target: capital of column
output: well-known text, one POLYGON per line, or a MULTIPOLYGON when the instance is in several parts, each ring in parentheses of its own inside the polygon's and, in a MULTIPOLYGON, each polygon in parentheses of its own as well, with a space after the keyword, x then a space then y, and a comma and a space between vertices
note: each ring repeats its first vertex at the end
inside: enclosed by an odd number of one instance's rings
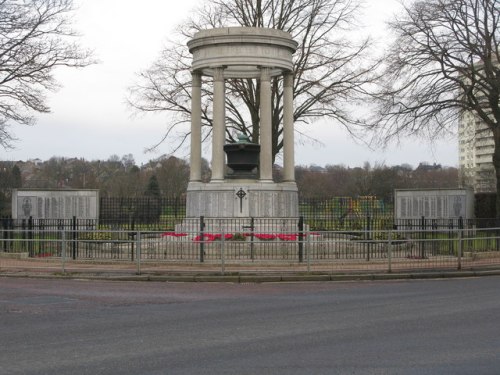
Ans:
POLYGON ((224 66, 221 66, 213 68, 213 78, 214 82, 217 82, 224 81, 224 71, 225 67, 224 66))
POLYGON ((293 86, 294 80, 294 76, 293 72, 285 72, 283 75, 283 82, 284 88, 294 87, 293 86))
POLYGON ((262 66, 260 68, 260 80, 263 81, 270 81, 271 77, 271 67, 263 66, 262 66))
POLYGON ((200 71, 194 70, 195 71, 191 71, 192 79, 192 86, 195 87, 201 87, 202 83, 202 78, 201 80, 202 75, 200 71))

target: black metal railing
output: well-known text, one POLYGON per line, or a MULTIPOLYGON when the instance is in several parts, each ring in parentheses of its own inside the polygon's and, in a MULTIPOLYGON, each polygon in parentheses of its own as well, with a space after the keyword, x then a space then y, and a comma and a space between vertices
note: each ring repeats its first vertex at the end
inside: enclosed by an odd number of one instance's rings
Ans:
POLYGON ((487 222, 482 220, 446 219, 408 219, 389 222, 368 216, 357 222, 355 227, 345 226, 342 230, 330 231, 319 231, 310 227, 304 217, 280 219, 264 218, 184 218, 173 228, 166 225, 159 229, 157 222, 149 226, 145 224, 109 222, 105 223, 95 220, 73 218, 69 219, 14 219, 5 217, 0 220, 0 251, 11 253, 25 253, 31 258, 61 256, 64 244, 67 258, 78 259, 110 258, 134 261, 139 234, 151 248, 146 252, 154 259, 176 258, 170 252, 175 248, 180 258, 203 261, 213 260, 220 255, 213 249, 220 246, 220 241, 227 241, 226 254, 230 259, 297 259, 300 263, 304 261, 304 245, 308 236, 315 235, 322 239, 328 239, 321 246, 327 249, 325 257, 348 256, 350 248, 355 248, 358 256, 362 254, 367 261, 382 256, 385 250, 377 244, 389 241, 388 235, 396 243, 402 243, 411 257, 423 259, 429 256, 442 255, 457 255, 457 230, 464 235, 463 249, 481 249, 500 250, 500 229, 483 229, 487 222), (172 249, 167 243, 175 245, 172 249))

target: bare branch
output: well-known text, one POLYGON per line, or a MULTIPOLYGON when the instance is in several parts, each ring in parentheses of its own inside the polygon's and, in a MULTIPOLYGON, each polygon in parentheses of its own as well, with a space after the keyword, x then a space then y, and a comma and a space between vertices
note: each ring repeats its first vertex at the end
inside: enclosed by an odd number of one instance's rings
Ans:
POLYGON ((0 124, 0 144, 4 147, 9 146, 12 139, 6 129, 6 123, 13 122, 29 125, 34 122, 33 112, 45 113, 49 111, 44 95, 47 90, 52 91, 59 88, 52 75, 53 69, 59 66, 76 67, 84 67, 92 63, 89 51, 82 50, 79 46, 69 40, 77 34, 69 27, 68 16, 73 10, 71 0, 29 0, 25 1, 3 0, 0 3, 0 124))
MULTIPOLYGON (((500 66, 499 62, 500 22, 500 3, 496 0, 419 0, 405 7, 403 15, 389 24, 397 38, 393 46, 389 49, 386 58, 385 80, 377 98, 377 115, 375 128, 380 141, 384 142, 404 135, 423 134, 433 137, 440 133, 455 130, 463 117, 469 114, 485 124, 495 143, 493 162, 497 177, 497 191, 500 191, 500 66)), ((500 219, 500 194, 498 194, 497 207, 497 214, 500 219)))
MULTIPOLYGON (((375 65, 367 62, 369 42, 365 41, 358 44, 350 41, 346 32, 353 24, 359 0, 213 0, 204 2, 189 22, 179 28, 180 39, 167 45, 159 58, 151 68, 139 75, 138 83, 130 89, 129 104, 138 111, 168 111, 168 126, 172 126, 182 119, 187 120, 190 115, 190 58, 185 43, 197 31, 213 27, 250 26, 275 28, 289 32, 300 45, 294 57, 295 82, 294 86, 295 120, 301 122, 311 122, 323 116, 346 126, 359 126, 362 122, 343 108, 349 103, 368 95, 365 85, 374 82, 375 65)), ((228 133, 229 140, 235 131, 242 132, 250 136, 257 143, 259 139, 259 81, 239 79, 227 81, 226 98, 228 133)), ((272 86, 273 110, 273 152, 275 157, 282 147, 281 135, 283 110, 281 81, 275 81, 272 86)), ((202 99, 204 106, 203 126, 211 126, 211 93, 203 90, 202 99)))

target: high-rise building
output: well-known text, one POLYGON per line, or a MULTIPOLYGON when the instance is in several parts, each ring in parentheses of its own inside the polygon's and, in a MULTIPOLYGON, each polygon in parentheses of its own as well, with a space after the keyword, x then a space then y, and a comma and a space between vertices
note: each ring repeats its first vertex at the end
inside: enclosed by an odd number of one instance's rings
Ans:
MULTIPOLYGON (((462 111, 459 121, 459 155, 460 181, 463 187, 471 187, 477 193, 483 193, 496 192, 496 179, 495 170, 493 164, 493 156, 495 148, 493 133, 491 129, 487 125, 486 121, 473 111, 462 111)), ((475 106, 482 107, 484 113, 493 119, 493 110, 490 106, 491 93, 495 93, 495 88, 497 84, 498 70, 499 65, 493 56, 493 61, 489 60, 487 65, 482 62, 477 62, 471 66, 471 75, 464 75, 464 83, 468 83, 468 89, 474 93, 475 106), (488 65, 488 69, 484 68, 488 65)))
POLYGON ((494 143, 492 131, 487 126, 478 116, 471 112, 464 112, 460 118, 458 135, 459 145, 459 164, 461 185, 465 187, 472 187, 475 193, 486 192, 496 192, 496 181, 492 158, 494 150, 494 143))

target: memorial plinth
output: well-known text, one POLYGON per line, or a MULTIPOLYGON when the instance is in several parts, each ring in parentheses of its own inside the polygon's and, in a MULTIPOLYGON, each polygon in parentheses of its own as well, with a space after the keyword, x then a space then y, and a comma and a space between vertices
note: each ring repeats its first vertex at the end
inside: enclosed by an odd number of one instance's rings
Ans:
POLYGON ((192 98, 190 180, 187 191, 187 218, 194 218, 202 216, 216 218, 245 218, 252 217, 297 219, 298 215, 298 195, 294 172, 293 99, 293 65, 292 56, 298 46, 288 33, 279 30, 263 28, 231 27, 199 31, 188 43, 188 47, 193 56, 192 69, 192 98), (260 83, 260 116, 259 133, 260 144, 255 144, 245 140, 232 144, 225 144, 226 127, 225 120, 225 79, 257 79, 260 83), (213 76, 213 120, 212 139, 211 180, 206 183, 201 181, 201 76, 213 76), (283 79, 283 140, 284 182, 277 183, 272 180, 272 102, 271 81, 273 77, 283 79))
POLYGON ((54 190, 50 189, 12 189, 12 217, 15 219, 26 219, 30 218, 37 219, 70 219, 74 217, 81 219, 88 219, 97 220, 99 216, 99 191, 92 189, 83 189, 79 190, 73 189, 58 189, 54 190))
POLYGON ((290 183, 263 183, 253 180, 238 179, 215 183, 190 183, 186 211, 186 216, 191 218, 200 216, 221 218, 246 217, 287 218, 295 218, 299 217, 298 206, 298 192, 296 184, 290 183))

